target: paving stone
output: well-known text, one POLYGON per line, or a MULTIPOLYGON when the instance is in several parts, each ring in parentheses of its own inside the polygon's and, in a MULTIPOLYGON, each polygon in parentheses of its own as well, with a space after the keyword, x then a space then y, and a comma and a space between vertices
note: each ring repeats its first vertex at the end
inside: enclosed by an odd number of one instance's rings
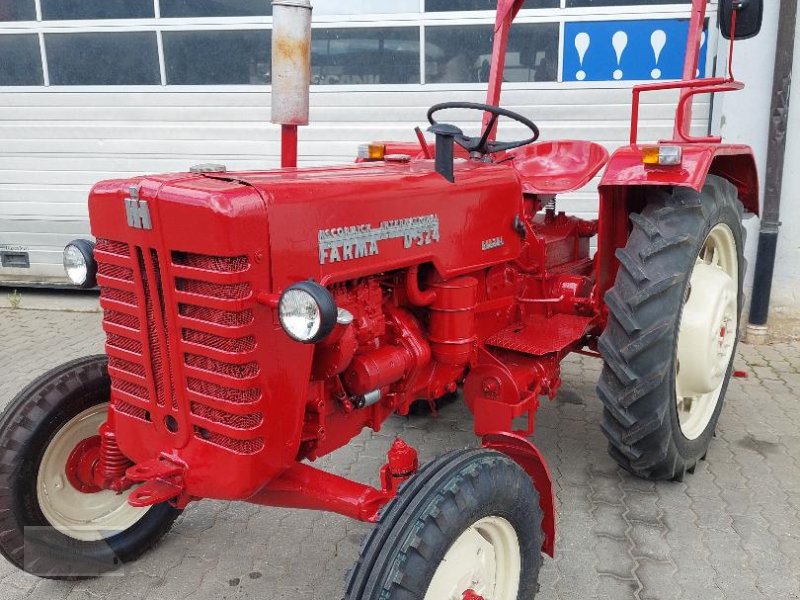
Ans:
MULTIPOLYGON (((642 590, 639 595, 639 600, 679 600, 684 593, 676 580, 677 568, 671 563, 643 559, 639 561, 639 565, 636 571, 636 575, 642 585, 642 590)), ((704 600, 709 597, 704 596, 704 600)))
POLYGON ((630 555, 632 543, 628 538, 620 539, 614 538, 600 534, 596 535, 593 547, 594 551, 597 556, 597 571, 602 574, 609 575, 619 579, 634 579, 633 573, 636 566, 634 559, 630 555))
POLYGON ((627 535, 634 545, 630 553, 637 558, 643 557, 653 561, 666 562, 670 560, 670 547, 665 536, 665 531, 663 527, 657 527, 641 523, 633 522, 627 535))
MULTIPOLYGON (((559 524, 556 560, 544 559, 537 600, 755 600, 798 600, 800 594, 800 347, 784 343, 757 347, 740 344, 736 366, 750 372, 748 379, 734 379, 708 458, 683 483, 642 481, 621 472, 606 454, 606 441, 599 428, 603 411, 593 392, 601 363, 588 357, 568 357, 563 367, 564 389, 554 402, 544 401, 537 417, 535 441, 549 461, 555 478, 559 524)), ((126 566, 125 576, 78 582, 47 581, 27 576, 0 559, 0 600, 95 600, 105 598, 132 600, 261 600, 328 600, 342 597, 344 572, 357 560, 360 545, 371 526, 334 515, 205 500, 189 506, 160 545, 136 563, 126 566)), ((102 352, 103 340, 97 314, 0 310, 0 352, 7 359, 0 385, 0 408, 34 377, 71 358, 102 352)), ((394 437, 400 435, 417 445, 423 462, 453 448, 476 446, 468 410, 460 403, 444 406, 438 419, 424 417, 392 418, 380 433, 364 432, 345 448, 317 462, 316 467, 377 484, 377 472, 394 437)))
POLYGON ((638 581, 631 579, 619 579, 615 577, 603 574, 599 574, 598 581, 597 596, 598 600, 634 600, 637 596, 639 591, 640 585, 638 581))
POLYGON ((661 511, 657 505, 657 496, 652 493, 627 491, 624 496, 623 501, 626 508, 625 517, 629 522, 640 522, 655 526, 659 525, 661 511))
POLYGON ((624 540, 631 526, 630 522, 624 517, 625 513, 621 510, 619 506, 602 503, 597 503, 593 510, 592 515, 596 522, 592 531, 595 535, 600 534, 624 540))

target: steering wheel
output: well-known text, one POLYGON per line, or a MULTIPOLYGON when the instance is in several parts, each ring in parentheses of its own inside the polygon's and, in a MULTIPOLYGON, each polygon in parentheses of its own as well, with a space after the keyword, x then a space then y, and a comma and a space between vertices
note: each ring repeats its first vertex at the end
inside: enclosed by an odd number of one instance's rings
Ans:
POLYGON ((519 147, 533 143, 539 138, 540 133, 538 128, 532 121, 521 115, 506 109, 491 105, 467 102, 446 102, 435 105, 428 110, 427 117, 432 127, 428 130, 436 133, 436 127, 446 128, 447 132, 453 136, 454 141, 470 153, 490 154, 519 147), (435 113, 449 109, 464 109, 477 110, 490 113, 492 116, 486 128, 479 137, 466 136, 460 129, 452 125, 438 123, 433 117, 435 113), (495 126, 499 116, 505 116, 527 127, 533 133, 532 137, 521 141, 507 142, 501 142, 489 140, 490 135, 495 126))

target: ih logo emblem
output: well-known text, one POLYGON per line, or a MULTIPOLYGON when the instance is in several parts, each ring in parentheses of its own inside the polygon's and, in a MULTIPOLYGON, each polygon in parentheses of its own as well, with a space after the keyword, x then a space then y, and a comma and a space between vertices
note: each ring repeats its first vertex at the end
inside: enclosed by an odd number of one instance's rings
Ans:
POLYGON ((126 212, 128 225, 134 229, 152 230, 152 223, 147 202, 139 199, 139 189, 136 187, 130 187, 130 198, 125 199, 126 212))

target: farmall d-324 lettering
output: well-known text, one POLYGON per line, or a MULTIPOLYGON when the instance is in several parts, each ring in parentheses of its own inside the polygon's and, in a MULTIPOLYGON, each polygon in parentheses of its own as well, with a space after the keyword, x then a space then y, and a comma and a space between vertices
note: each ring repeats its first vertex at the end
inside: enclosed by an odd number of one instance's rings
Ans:
MULTIPOLYGON (((500 0, 487 104, 438 104, 427 113, 436 142, 372 144, 357 165, 296 170, 296 125, 306 122, 310 6, 301 1, 275 2, 273 118, 283 125, 284 169, 254 173, 228 173, 218 169, 99 183, 89 197, 94 246, 82 240, 67 247, 65 264, 76 283, 100 287, 107 355, 71 361, 30 384, 8 407, 0 424, 0 550, 13 564, 44 577, 81 576, 133 560, 157 542, 188 503, 208 498, 331 511, 376 524, 346 585, 347 599, 532 599, 543 554, 554 552, 555 520, 551 479, 543 457, 529 440, 540 397, 557 395, 560 362, 570 351, 602 355, 605 365, 598 385, 611 457, 634 475, 652 479, 680 479, 705 455, 722 407, 737 341, 743 273, 741 209, 758 210, 757 177, 751 149, 689 134, 692 96, 741 89, 732 76, 695 80, 706 0, 694 0, 683 81, 635 87, 631 143, 610 157, 596 143, 573 141, 536 142, 540 131, 528 118, 498 107, 508 33, 522 0, 500 0), (320 470, 310 462, 341 447, 365 428, 378 429, 391 414, 405 415, 417 400, 433 402, 461 386, 483 446, 446 454, 419 469, 415 450, 395 440, 376 488, 320 470), (673 139, 647 146, 636 143, 640 93, 680 89, 673 139), (599 192, 599 220, 582 220, 554 210, 556 195, 582 187, 607 164, 599 192), (483 114, 482 135, 472 138, 440 120, 446 109, 471 109, 483 114), (498 117, 510 118, 529 130, 527 140, 495 141, 498 117), (526 415, 527 431, 514 431, 513 421, 526 415), (597 235, 597 253, 591 258, 588 240, 597 235)), ((722 33, 742 37, 757 33, 762 3, 724 1, 720 3, 722 33)))

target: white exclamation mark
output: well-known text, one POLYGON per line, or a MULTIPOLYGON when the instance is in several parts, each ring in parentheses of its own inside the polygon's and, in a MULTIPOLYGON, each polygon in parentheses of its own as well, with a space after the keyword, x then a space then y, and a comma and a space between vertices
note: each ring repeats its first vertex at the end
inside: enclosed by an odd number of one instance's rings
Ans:
POLYGON ((623 31, 617 31, 612 38, 612 45, 615 50, 618 68, 613 73, 613 78, 616 80, 621 80, 623 76, 623 71, 619 68, 621 65, 621 59, 625 49, 626 49, 628 42, 628 35, 623 31))
POLYGON ((584 81, 587 75, 583 68, 583 63, 587 52, 590 46, 591 41, 590 34, 583 32, 577 34, 574 41, 576 49, 578 53, 580 66, 581 68, 576 74, 576 79, 579 81, 584 81))
POLYGON ((662 30, 655 30, 651 36, 651 43, 655 56, 655 67, 651 72, 652 79, 658 79, 662 77, 662 72, 658 65, 660 58, 660 56, 666 44, 667 38, 666 32, 662 30))

